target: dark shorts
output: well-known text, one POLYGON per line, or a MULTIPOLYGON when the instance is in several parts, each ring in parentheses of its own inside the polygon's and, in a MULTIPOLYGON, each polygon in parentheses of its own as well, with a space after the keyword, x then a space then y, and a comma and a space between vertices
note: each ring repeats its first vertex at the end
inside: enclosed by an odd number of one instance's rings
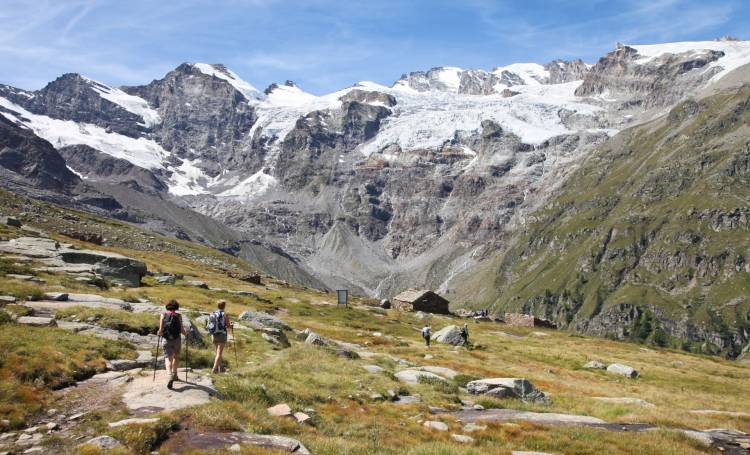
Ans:
POLYGON ((221 343, 227 343, 228 337, 227 333, 223 332, 218 332, 220 333, 216 333, 212 334, 212 340, 214 344, 221 343))
POLYGON ((181 338, 178 338, 170 340, 165 340, 164 345, 164 349, 166 356, 170 357, 175 356, 179 356, 181 349, 181 338))

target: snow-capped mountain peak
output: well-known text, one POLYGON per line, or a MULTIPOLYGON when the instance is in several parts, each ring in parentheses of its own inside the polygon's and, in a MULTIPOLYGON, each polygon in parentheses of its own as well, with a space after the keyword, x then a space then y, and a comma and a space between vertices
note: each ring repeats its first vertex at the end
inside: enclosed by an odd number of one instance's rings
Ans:
POLYGON ((195 63, 192 66, 207 75, 213 76, 225 80, 241 93, 249 100, 263 99, 263 94, 255 87, 241 78, 235 73, 222 64, 215 64, 195 63))
POLYGON ((264 92, 266 96, 266 102, 274 106, 300 106, 314 102, 318 97, 309 93, 305 92, 297 86, 294 82, 288 80, 283 84, 272 83, 264 92))

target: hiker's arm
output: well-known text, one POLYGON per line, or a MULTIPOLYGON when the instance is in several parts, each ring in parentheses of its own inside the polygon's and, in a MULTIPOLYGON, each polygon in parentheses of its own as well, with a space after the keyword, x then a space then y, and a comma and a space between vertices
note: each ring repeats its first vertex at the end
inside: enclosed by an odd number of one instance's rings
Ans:
POLYGON ((157 330, 157 335, 159 336, 163 336, 163 315, 164 314, 160 315, 158 331, 157 330))

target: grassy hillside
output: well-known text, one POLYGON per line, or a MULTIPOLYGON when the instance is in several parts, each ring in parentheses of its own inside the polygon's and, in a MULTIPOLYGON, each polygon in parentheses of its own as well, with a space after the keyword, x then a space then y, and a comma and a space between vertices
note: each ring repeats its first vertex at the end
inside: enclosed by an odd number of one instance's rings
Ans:
POLYGON ((738 357, 750 338, 750 202, 750 86, 695 101, 685 101, 657 120, 619 133, 586 160, 545 207, 530 216, 524 230, 509 241, 510 247, 468 275, 457 293, 465 295, 469 305, 491 305, 497 311, 520 310, 551 318, 561 325, 593 334, 738 357))
MULTIPOLYGON (((150 236, 127 225, 69 211, 48 204, 24 201, 6 193, 2 199, 4 208, 56 221, 34 227, 47 228, 53 237, 88 247, 115 251, 146 262, 150 270, 186 275, 174 285, 157 285, 151 276, 140 289, 94 289, 58 274, 36 273, 45 283, 20 282, 3 276, 7 273, 32 272, 32 265, 16 265, 7 260, 0 274, 0 295, 13 295, 22 300, 48 291, 91 292, 130 301, 145 299, 157 303, 175 297, 190 316, 212 309, 217 298, 229 300, 228 313, 234 318, 247 309, 272 313, 297 330, 308 328, 328 338, 359 345, 376 356, 352 360, 302 342, 290 331, 291 348, 281 349, 265 341, 258 330, 237 331, 237 358, 229 346, 226 359, 230 372, 213 377, 222 399, 192 408, 141 415, 160 419, 155 423, 109 428, 107 423, 129 417, 121 399, 105 394, 90 397, 86 414, 71 427, 45 437, 41 444, 50 452, 101 453, 96 447, 75 447, 93 435, 108 434, 125 444, 111 454, 148 453, 153 450, 167 451, 174 437, 188 428, 197 431, 239 431, 290 436, 300 440, 313 454, 509 454, 513 449, 572 454, 618 453, 701 454, 709 449, 672 428, 732 428, 750 432, 750 416, 689 412, 695 410, 743 411, 750 408, 750 368, 745 364, 668 349, 644 351, 635 344, 577 336, 562 332, 512 328, 488 322, 470 324, 472 349, 436 344, 427 352, 417 330, 424 323, 415 315, 382 310, 357 297, 349 308, 334 306, 334 295, 264 278, 264 285, 253 285, 228 276, 227 269, 247 267, 231 257, 200 246, 155 236, 150 241, 165 247, 137 249, 123 240, 150 236), (430 414, 430 407, 459 410, 462 400, 472 400, 485 407, 582 414, 621 424, 637 422, 655 425, 657 431, 626 433, 583 427, 552 426, 526 422, 491 422, 471 435, 473 443, 456 443, 450 434, 463 434, 463 424, 448 414, 430 414), (552 398, 549 405, 471 396, 463 388, 468 380, 492 377, 525 377, 552 398), (393 377, 405 364, 453 368, 460 374, 447 382, 424 381, 406 385, 393 377), (59 234, 57 220, 77 216, 76 230, 107 231, 106 246, 87 244, 59 234), (641 377, 633 380, 582 367, 589 360, 626 363, 640 370, 641 377), (270 417, 265 408, 281 403, 310 413, 312 420, 302 426, 290 418, 270 417), (405 405, 373 399, 372 394, 388 395, 389 390, 421 397, 418 403, 405 405), (645 400, 654 406, 601 401, 595 397, 633 397, 645 400), (423 427, 422 420, 442 421, 450 427, 445 433, 423 427), (212 289, 199 289, 185 284, 192 279, 205 281, 212 289), (361 367, 376 363, 384 371, 372 374, 361 367), (245 290, 256 295, 238 296, 222 289, 245 290)), ((136 357, 135 348, 126 342, 112 342, 60 329, 19 326, 5 317, 0 327, 0 433, 47 421, 50 407, 69 416, 82 405, 62 387, 104 370, 105 359, 136 357)), ((58 313, 59 320, 95 318, 100 325, 148 334, 156 323, 155 316, 124 311, 75 308, 58 313)), ((210 366, 211 351, 191 348, 192 368, 201 369, 210 366)), ((436 315, 430 321, 434 329, 464 321, 436 315)), ((29 233, 3 226, 0 236, 13 237, 29 233)), ((0 314, 24 310, 21 302, 0 309, 0 314)), ((242 453, 269 453, 259 449, 244 448, 242 453)))

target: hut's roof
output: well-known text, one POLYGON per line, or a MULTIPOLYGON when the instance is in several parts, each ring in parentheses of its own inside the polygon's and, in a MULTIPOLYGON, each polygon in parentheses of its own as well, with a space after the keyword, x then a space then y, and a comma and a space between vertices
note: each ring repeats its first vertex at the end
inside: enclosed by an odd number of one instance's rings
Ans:
POLYGON ((427 294, 433 292, 429 290, 421 290, 409 289, 401 293, 394 297, 394 300, 398 300, 404 302, 413 303, 417 301, 427 294))

